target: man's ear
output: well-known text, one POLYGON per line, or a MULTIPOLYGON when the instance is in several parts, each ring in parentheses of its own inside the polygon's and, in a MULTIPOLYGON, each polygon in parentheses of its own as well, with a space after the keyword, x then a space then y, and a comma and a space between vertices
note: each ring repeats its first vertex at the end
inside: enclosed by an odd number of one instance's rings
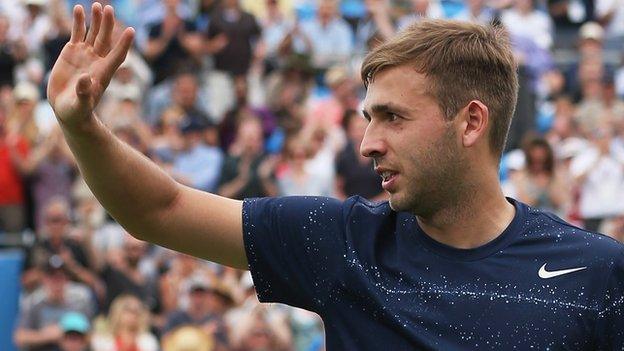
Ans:
POLYGON ((471 100, 462 110, 461 117, 461 131, 460 129, 462 144, 466 147, 473 147, 481 140, 487 139, 487 133, 489 122, 489 110, 485 104, 478 100, 471 100))

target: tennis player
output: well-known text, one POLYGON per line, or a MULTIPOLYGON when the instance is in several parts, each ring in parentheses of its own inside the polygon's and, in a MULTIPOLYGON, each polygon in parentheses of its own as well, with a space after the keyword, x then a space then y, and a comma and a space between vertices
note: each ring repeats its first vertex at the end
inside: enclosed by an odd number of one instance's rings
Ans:
POLYGON ((251 271, 260 301, 285 303, 317 312, 325 321, 327 350, 464 350, 485 349, 508 350, 622 350, 624 346, 624 247, 612 239, 574 227, 551 214, 541 212, 503 196, 498 179, 498 166, 515 104, 518 85, 508 38, 500 29, 459 22, 426 20, 412 26, 371 52, 363 62, 362 75, 367 87, 363 113, 369 122, 360 152, 373 159, 391 200, 374 204, 356 196, 344 202, 329 198, 299 197, 232 200, 182 186, 139 153, 119 140, 92 113, 117 67, 121 64, 133 40, 133 29, 126 29, 117 43, 112 46, 113 8, 95 3, 92 8, 93 22, 87 33, 84 13, 80 6, 74 7, 72 36, 53 68, 49 81, 48 97, 88 185, 113 217, 138 238, 219 263, 251 271))

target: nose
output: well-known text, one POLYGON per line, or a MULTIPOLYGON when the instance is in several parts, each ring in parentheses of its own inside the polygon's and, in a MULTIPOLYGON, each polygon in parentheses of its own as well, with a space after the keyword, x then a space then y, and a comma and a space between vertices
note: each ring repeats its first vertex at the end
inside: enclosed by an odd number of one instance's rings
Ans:
POLYGON ((360 147, 360 152, 363 156, 376 158, 385 155, 387 148, 386 143, 380 130, 373 120, 368 125, 364 134, 360 147))

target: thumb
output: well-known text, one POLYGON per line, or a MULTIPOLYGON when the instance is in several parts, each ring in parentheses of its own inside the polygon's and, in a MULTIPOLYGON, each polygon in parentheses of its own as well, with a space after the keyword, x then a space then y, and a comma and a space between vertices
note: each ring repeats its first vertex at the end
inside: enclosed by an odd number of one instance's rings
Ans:
POLYGON ((76 93, 80 104, 89 104, 92 94, 92 83, 89 74, 83 73, 78 79, 76 86, 76 93))

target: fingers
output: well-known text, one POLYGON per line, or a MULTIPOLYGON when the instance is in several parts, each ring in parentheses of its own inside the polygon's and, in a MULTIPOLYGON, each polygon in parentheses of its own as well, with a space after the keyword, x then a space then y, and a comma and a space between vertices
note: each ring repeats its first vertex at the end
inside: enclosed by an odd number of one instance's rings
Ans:
POLYGON ((102 20, 102 7, 100 3, 95 2, 92 6, 92 16, 91 25, 88 32, 85 42, 92 46, 94 45, 97 36, 99 31, 102 20))
POLYGON ((80 5, 76 5, 73 9, 73 23, 71 35, 70 42, 75 44, 81 42, 84 38, 86 32, 85 21, 85 15, 83 7, 80 5))
POLYGON ((101 27, 95 39, 94 48, 95 53, 101 56, 106 56, 110 52, 111 48, 111 41, 112 33, 114 26, 114 11, 111 5, 106 5, 103 10, 103 17, 101 27))
POLYGON ((107 85, 110 80, 115 72, 125 59, 128 52, 132 43, 134 36, 134 29, 130 27, 125 29, 117 42, 114 47, 106 57, 105 60, 105 65, 103 81, 104 85, 107 85))

